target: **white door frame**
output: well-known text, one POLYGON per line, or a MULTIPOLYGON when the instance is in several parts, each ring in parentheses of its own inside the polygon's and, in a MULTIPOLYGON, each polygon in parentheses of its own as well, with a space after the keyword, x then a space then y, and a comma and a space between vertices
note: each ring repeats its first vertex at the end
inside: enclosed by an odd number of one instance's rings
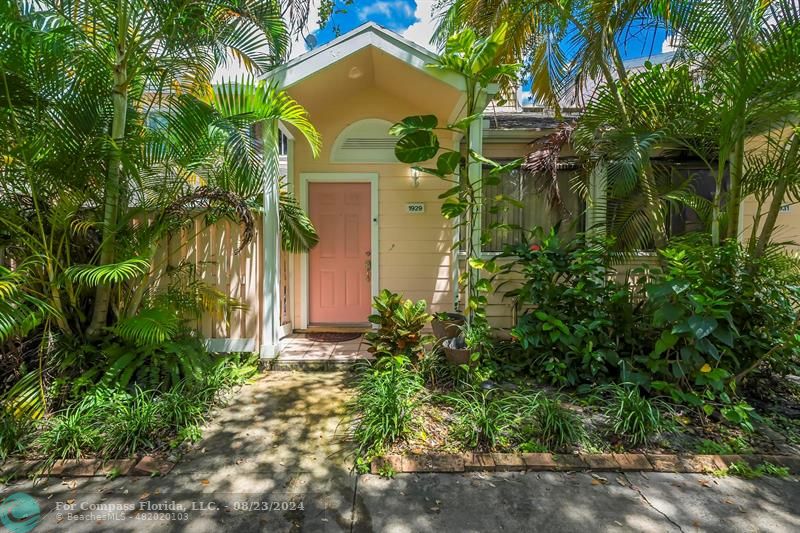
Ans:
MULTIPOLYGON (((380 254, 379 243, 378 213, 379 209, 378 190, 378 173, 351 173, 333 172, 331 173, 300 173, 299 180, 299 185, 301 193, 300 204, 307 213, 309 206, 309 183, 369 183, 371 191, 371 273, 371 294, 373 298, 379 293, 379 258, 380 254)), ((300 314, 300 329, 306 329, 309 324, 309 253, 303 253, 301 260, 301 291, 300 314)))

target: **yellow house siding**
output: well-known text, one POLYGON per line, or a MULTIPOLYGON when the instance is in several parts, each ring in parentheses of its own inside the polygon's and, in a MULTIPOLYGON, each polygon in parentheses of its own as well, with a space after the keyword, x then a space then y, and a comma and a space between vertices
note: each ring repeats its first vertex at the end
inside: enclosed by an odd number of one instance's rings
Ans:
MULTIPOLYGON (((361 119, 376 118, 394 123, 409 115, 431 113, 436 110, 426 109, 373 88, 367 88, 342 101, 301 103, 310 108, 312 121, 323 136, 324 147, 316 160, 301 138, 295 143, 292 182, 294 192, 300 202, 306 193, 299 185, 301 175, 308 173, 378 173, 378 217, 379 247, 377 251, 379 262, 379 288, 402 293, 406 298, 426 300, 433 311, 446 311, 452 309, 450 266, 452 235, 451 223, 441 216, 439 195, 452 185, 434 176, 420 175, 418 187, 413 187, 411 166, 401 163, 340 163, 331 161, 331 148, 340 131, 361 119), (423 202, 426 209, 424 214, 407 214, 405 205, 410 202, 423 202)), ((293 256, 294 288, 293 322, 295 327, 302 326, 303 290, 300 273, 306 256, 293 256)), ((449 117, 439 116, 440 122, 445 123, 449 117)))
MULTIPOLYGON (((783 205, 788 207, 788 211, 780 211, 772 237, 773 242, 786 243, 787 249, 797 252, 800 248, 800 205, 788 197, 784 199, 783 205)), ((753 224, 759 208, 757 199, 752 195, 744 199, 741 210, 742 210, 741 240, 746 241, 752 236, 753 224)), ((749 138, 744 149, 750 154, 756 154, 767 149, 768 138, 763 136, 749 138)), ((758 229, 760 231, 772 198, 768 196, 761 209, 761 218, 758 229)), ((784 139, 793 133, 792 128, 785 128, 781 135, 784 139)), ((770 133, 775 138, 777 131, 770 133)))

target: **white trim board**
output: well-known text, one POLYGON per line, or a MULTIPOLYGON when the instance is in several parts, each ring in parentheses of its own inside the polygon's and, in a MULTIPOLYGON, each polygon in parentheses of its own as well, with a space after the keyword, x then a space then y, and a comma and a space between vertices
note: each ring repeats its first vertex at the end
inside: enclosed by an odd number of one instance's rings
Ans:
MULTIPOLYGON (((309 183, 370 183, 371 195, 371 246, 372 252, 371 261, 371 294, 373 298, 378 295, 380 282, 379 277, 380 270, 379 265, 380 250, 379 245, 379 216, 378 173, 335 173, 300 173, 299 178, 300 203, 304 211, 308 212, 309 183)), ((309 325, 309 259, 308 252, 301 255, 301 285, 300 322, 299 329, 307 329, 309 325)))
POLYGON ((464 81, 460 76, 451 73, 426 68, 426 65, 432 63, 436 57, 434 53, 406 39, 399 35, 372 22, 368 22, 320 47, 310 51, 265 74, 262 79, 275 80, 281 89, 285 89, 368 46, 372 46, 425 73, 461 91, 465 90, 464 81))
POLYGON ((239 352, 256 352, 256 338, 213 338, 204 340, 207 351, 218 353, 239 352))

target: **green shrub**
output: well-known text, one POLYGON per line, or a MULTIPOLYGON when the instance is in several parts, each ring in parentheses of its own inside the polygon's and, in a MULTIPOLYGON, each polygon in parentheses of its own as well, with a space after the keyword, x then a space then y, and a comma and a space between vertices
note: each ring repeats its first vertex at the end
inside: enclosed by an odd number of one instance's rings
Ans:
POLYGON ((4 410, 0 410, 0 462, 4 461, 8 456, 25 450, 31 439, 33 428, 33 424, 24 418, 18 417, 4 410))
POLYGON ((735 437, 723 443, 716 442, 708 439, 702 439, 700 443, 696 448, 696 452, 703 454, 728 455, 741 454, 752 454, 753 450, 749 443, 740 437, 735 437))
POLYGON ((424 380, 426 385, 435 388, 452 383, 453 377, 450 366, 444 358, 440 350, 430 350, 423 353, 420 357, 416 365, 416 369, 419 374, 424 380))
POLYGON ((222 392, 243 383, 255 373, 257 368, 251 355, 234 354, 216 359, 199 381, 182 382, 164 391, 143 389, 137 385, 127 390, 118 386, 110 388, 100 384, 84 394, 83 398, 46 419, 35 443, 39 452, 47 456, 50 460, 76 458, 93 453, 105 458, 125 456, 179 445, 185 441, 195 442, 202 437, 201 428, 210 409, 219 402, 222 392))
POLYGON ((522 285, 504 294, 512 298, 523 311, 512 332, 519 348, 516 353, 505 352, 496 364, 521 368, 556 385, 593 385, 606 382, 626 382, 670 396, 673 401, 700 408, 709 415, 718 410, 730 422, 749 430, 753 411, 735 398, 737 383, 761 363, 783 373, 795 368, 800 350, 796 311, 800 305, 800 270, 797 260, 783 251, 773 251, 755 260, 741 244, 732 240, 713 247, 705 234, 675 239, 661 253, 661 266, 635 269, 628 280, 619 282, 612 267, 608 241, 581 236, 564 244, 552 230, 547 236, 537 230, 538 245, 522 244, 508 248, 503 255, 516 258, 498 269, 505 276, 514 273, 522 276, 522 285))
POLYGON ((203 425, 209 405, 203 394, 191 391, 185 384, 180 384, 160 394, 157 399, 160 417, 166 427, 181 428, 203 425))
POLYGON ((768 462, 763 463, 752 467, 744 461, 738 461, 731 464, 728 468, 718 472, 717 475, 731 475, 748 479, 756 479, 766 475, 781 478, 785 478, 789 476, 789 469, 786 467, 780 467, 768 462))
POLYGON ((630 384, 608 386, 611 396, 605 408, 605 414, 609 417, 614 434, 625 437, 633 446, 645 444, 652 435, 666 429, 669 425, 662 415, 662 411, 671 410, 668 404, 658 399, 653 400, 642 395, 639 388, 630 384))
POLYGON ((103 420, 94 395, 53 415, 44 421, 42 430, 36 441, 37 448, 51 461, 63 459, 80 458, 86 454, 98 451, 102 445, 103 441, 102 425, 109 421, 103 420))
POLYGON ((521 360, 510 360, 511 365, 524 368, 556 385, 602 382, 617 376, 621 354, 620 339, 632 339, 631 332, 633 328, 631 296, 628 290, 609 281, 615 272, 611 269, 607 241, 580 235, 569 242, 562 242, 554 229, 545 235, 539 228, 533 234, 540 244, 523 243, 506 249, 500 257, 515 257, 514 261, 504 264, 498 271, 504 276, 521 276, 524 280, 521 286, 506 292, 505 296, 513 299, 523 311, 511 333, 519 344, 521 360))
POLYGON ((352 435, 357 445, 359 457, 378 453, 408 432, 414 411, 418 402, 417 396, 424 386, 421 377, 411 369, 407 358, 399 356, 385 358, 366 368, 357 382, 355 396, 348 406, 348 411, 351 419, 352 435))
POLYGON ((104 457, 117 457, 131 455, 143 450, 155 449, 159 438, 163 438, 168 428, 162 406, 152 391, 144 391, 137 386, 131 394, 116 392, 110 393, 102 411, 106 421, 103 428, 104 438, 102 453, 104 457))
POLYGON ((483 390, 477 387, 462 391, 458 391, 445 396, 445 400, 454 406, 458 419, 453 429, 453 434, 469 448, 480 447, 490 449, 508 444, 512 426, 517 418, 517 406, 506 397, 501 396, 497 389, 483 390))
POLYGON ((401 355, 414 359, 418 357, 423 350, 423 344, 432 339, 422 334, 422 329, 431 321, 432 316, 426 312, 427 303, 423 300, 416 302, 409 300, 403 301, 402 296, 384 288, 374 299, 373 306, 378 313, 369 316, 369 321, 377 325, 379 329, 369 331, 364 337, 369 346, 368 351, 377 357, 401 355))
POLYGON ((550 398, 542 394, 536 398, 535 402, 527 413, 529 423, 527 431, 531 432, 532 437, 552 450, 560 450, 576 444, 584 440, 587 435, 582 422, 574 412, 564 407, 557 398, 550 398))

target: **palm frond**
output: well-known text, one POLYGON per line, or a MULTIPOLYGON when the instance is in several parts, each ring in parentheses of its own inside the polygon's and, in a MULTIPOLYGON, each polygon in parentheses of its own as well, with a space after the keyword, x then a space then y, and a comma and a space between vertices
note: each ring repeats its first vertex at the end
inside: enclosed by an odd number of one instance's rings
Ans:
POLYGON ((283 187, 281 187, 279 202, 279 217, 281 236, 281 243, 283 250, 292 253, 299 253, 306 252, 318 244, 319 237, 310 219, 291 193, 283 187))
POLYGON ((134 257, 120 262, 103 265, 78 265, 68 268, 64 273, 67 278, 74 282, 89 287, 95 287, 99 285, 104 285, 117 284, 135 279, 147 273, 150 267, 150 260, 140 257, 134 257))
POLYGON ((137 315, 121 319, 113 328, 114 332, 122 338, 139 346, 157 345, 173 338, 179 331, 179 320, 175 313, 167 309, 161 308, 142 309, 137 315))

